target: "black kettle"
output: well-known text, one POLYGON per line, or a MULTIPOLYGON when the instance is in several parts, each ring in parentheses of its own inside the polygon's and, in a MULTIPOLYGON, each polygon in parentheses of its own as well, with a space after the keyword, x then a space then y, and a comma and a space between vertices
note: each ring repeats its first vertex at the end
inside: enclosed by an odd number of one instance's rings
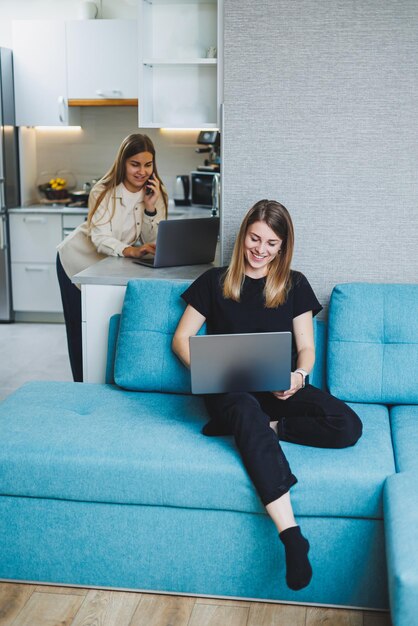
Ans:
POLYGON ((189 175, 177 175, 175 180, 174 189, 174 202, 175 206, 190 206, 190 201, 189 197, 190 193, 190 182, 189 175))

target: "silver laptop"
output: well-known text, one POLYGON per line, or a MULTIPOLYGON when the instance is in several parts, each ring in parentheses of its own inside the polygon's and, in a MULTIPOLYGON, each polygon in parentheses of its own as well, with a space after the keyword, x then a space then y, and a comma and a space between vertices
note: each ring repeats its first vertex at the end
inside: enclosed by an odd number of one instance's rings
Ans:
POLYGON ((289 389, 290 385, 291 363, 291 351, 292 341, 290 332, 271 332, 263 333, 212 335, 200 335, 190 337, 191 375, 191 386, 193 394, 205 394, 244 391, 276 391, 289 389))
POLYGON ((174 220, 164 220, 159 223, 156 245, 156 255, 147 255, 139 259, 135 259, 134 263, 154 268, 211 263, 214 260, 219 230, 219 217, 211 217, 207 218, 201 218, 174 220))

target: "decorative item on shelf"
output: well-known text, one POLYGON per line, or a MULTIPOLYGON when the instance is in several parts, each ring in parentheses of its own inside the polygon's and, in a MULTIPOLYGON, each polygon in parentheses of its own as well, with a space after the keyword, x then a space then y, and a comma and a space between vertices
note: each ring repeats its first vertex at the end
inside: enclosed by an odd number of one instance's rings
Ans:
POLYGON ((206 58, 211 59, 213 59, 217 57, 217 48, 214 46, 210 46, 206 51, 206 58))
POLYGON ((96 19, 98 15, 98 7, 95 2, 89 1, 82 1, 79 5, 79 19, 86 20, 92 19, 96 19))

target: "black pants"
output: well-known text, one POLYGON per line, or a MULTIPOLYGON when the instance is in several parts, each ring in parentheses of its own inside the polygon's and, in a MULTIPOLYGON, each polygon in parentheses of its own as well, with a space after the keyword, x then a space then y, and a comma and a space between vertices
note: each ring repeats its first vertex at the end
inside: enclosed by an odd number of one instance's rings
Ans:
POLYGON ((354 445, 362 434, 362 424, 355 412, 342 401, 315 387, 308 385, 286 400, 279 400, 270 393, 233 393, 206 395, 204 398, 211 420, 203 429, 205 435, 233 435, 247 471, 255 486, 264 505, 268 504, 286 493, 298 481, 291 471, 278 440, 291 442, 303 445, 328 448, 342 448, 354 445), (278 420, 278 438, 268 423, 278 420))
POLYGON ((82 353, 82 330, 81 307, 81 292, 71 281, 63 269, 58 253, 56 263, 58 280, 60 288, 66 329, 68 349, 73 378, 74 382, 83 382, 82 353))

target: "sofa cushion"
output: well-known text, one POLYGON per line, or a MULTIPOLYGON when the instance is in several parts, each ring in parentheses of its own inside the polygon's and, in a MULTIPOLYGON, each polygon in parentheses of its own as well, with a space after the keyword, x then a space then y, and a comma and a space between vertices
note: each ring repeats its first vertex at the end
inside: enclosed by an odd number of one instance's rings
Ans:
POLYGON ((418 405, 406 406, 391 407, 390 411, 390 419, 396 468, 398 472, 413 471, 418 472, 418 405))
POLYGON ((418 310, 418 285, 349 283, 336 286, 332 293, 330 304, 328 328, 327 381, 331 393, 346 401, 365 402, 374 402, 388 404, 411 404, 418 403, 418 310))
MULTIPOLYGON (((148 280, 128 281, 121 317, 116 352, 114 374, 116 384, 130 390, 190 393, 190 374, 171 350, 171 341, 179 320, 186 306, 180 296, 192 281, 148 280)), ((200 332, 206 331, 204 326, 200 332)))
MULTIPOLYGON (((232 437, 206 438, 200 431, 207 418, 202 399, 191 395, 128 392, 111 385, 39 382, 26 384, 0 404, 0 491, 3 495, 206 509, 218 509, 262 513, 264 509, 241 462, 232 437)), ((299 482, 292 490, 295 513, 301 515, 382 518, 382 486, 386 476, 394 472, 388 414, 383 406, 352 405, 364 422, 364 435, 355 446, 341 450, 317 449, 283 442, 283 449, 299 482)))
POLYGON ((393 624, 397 626, 410 626, 417 623, 418 606, 418 488, 416 472, 407 472, 391 476, 386 482, 384 492, 384 505, 386 550, 387 558, 390 603, 393 624))

